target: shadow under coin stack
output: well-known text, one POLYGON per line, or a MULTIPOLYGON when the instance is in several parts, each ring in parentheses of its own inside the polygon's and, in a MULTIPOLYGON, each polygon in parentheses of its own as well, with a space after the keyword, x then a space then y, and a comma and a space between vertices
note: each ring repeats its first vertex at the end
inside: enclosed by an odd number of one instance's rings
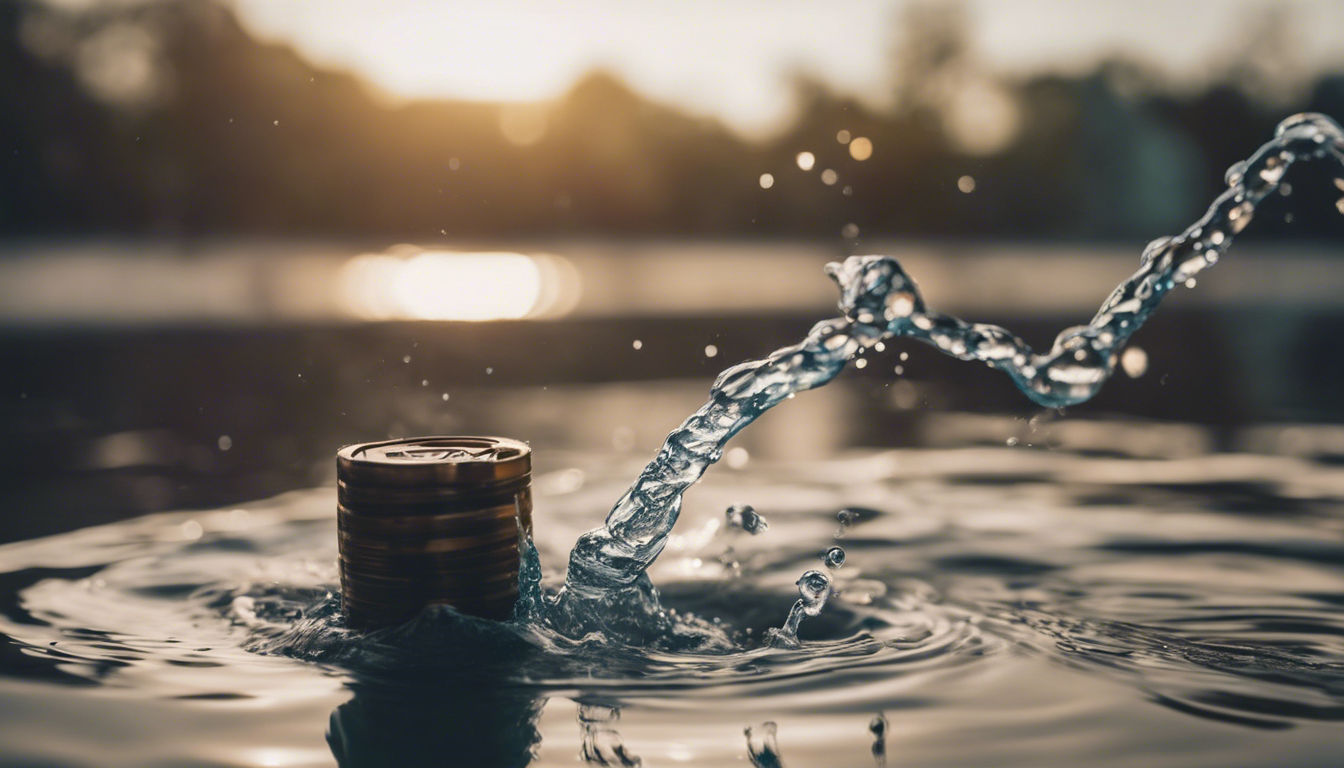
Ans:
POLYGON ((355 628, 372 628, 405 622, 429 604, 447 604, 464 613, 500 621, 509 618, 517 600, 521 537, 531 533, 530 448, 520 441, 491 437, 421 437, 344 446, 338 453, 338 530, 342 592, 348 623, 355 628))

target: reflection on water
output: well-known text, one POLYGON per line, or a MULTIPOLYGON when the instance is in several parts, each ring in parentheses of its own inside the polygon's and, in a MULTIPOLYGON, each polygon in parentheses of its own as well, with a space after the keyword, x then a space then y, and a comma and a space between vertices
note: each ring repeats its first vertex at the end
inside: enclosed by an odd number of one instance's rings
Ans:
POLYGON ((342 265, 339 277, 339 299, 346 310, 363 320, 442 320, 475 321, 560 317, 576 306, 582 293, 578 273, 565 258, 544 254, 439 252, 408 249, 405 254, 360 255, 342 265))
MULTIPOLYGON (((1155 459, 1111 452, 999 447, 858 453, 844 459, 784 463, 755 458, 742 471, 712 475, 689 495, 678 530, 652 571, 669 611, 719 625, 731 643, 720 648, 630 647, 596 636, 572 640, 534 628, 494 624, 434 609, 404 627, 361 639, 339 626, 331 490, 301 492, 234 510, 160 515, 0 548, 3 740, 17 765, 375 765, 388 754, 400 765, 434 764, 445 755, 472 756, 473 764, 731 765, 774 758, 787 766, 890 765, 1332 765, 1343 759, 1337 725, 1344 708, 1344 470, 1331 460, 1247 454, 1201 454, 1155 459), (794 583, 835 541, 840 517, 846 558, 824 610, 799 625, 799 650, 771 649, 765 631, 780 626, 798 594, 794 583), (750 504, 771 522, 754 537, 722 523, 731 504, 750 504)), ((629 469, 604 454, 576 455, 537 480, 538 548, 553 590, 569 545, 627 480, 629 469)))

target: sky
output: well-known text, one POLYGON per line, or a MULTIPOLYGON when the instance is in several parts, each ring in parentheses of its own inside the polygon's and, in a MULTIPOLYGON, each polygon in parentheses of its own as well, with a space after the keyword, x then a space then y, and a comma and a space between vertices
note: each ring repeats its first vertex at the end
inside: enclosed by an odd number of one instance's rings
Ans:
MULTIPOLYGON (((746 133, 766 131, 789 115, 789 75, 801 71, 817 75, 839 90, 880 104, 887 92, 902 0, 566 0, 233 0, 248 28, 260 37, 292 43, 313 62, 356 70, 391 95, 495 101, 531 101, 557 98, 587 71, 601 67, 618 73, 644 94, 695 113, 717 117, 746 133)), ((1119 51, 1159 65, 1178 81, 1197 82, 1216 58, 1227 56, 1246 40, 1269 0, 1128 0, 965 0, 976 59, 998 73, 1021 74, 1044 70, 1080 71, 1119 51)), ((1273 4, 1291 14, 1293 46, 1284 54, 1313 69, 1344 68, 1344 3, 1337 0, 1281 0, 1273 4)))

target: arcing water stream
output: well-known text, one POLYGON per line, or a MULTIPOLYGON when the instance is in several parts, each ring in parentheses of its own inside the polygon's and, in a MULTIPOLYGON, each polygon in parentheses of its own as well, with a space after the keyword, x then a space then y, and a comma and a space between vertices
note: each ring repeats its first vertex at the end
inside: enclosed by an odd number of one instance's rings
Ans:
POLYGON ((664 617, 645 572, 665 546, 678 517, 683 495, 722 454, 726 442, 766 411, 797 392, 821 386, 835 378, 859 349, 892 337, 908 335, 959 359, 981 361, 1008 374, 1025 394, 1040 405, 1059 407, 1086 401, 1098 391, 1113 372, 1121 348, 1161 302, 1166 293, 1218 261, 1251 220, 1260 203, 1276 190, 1288 167, 1299 161, 1331 158, 1344 169, 1344 132, 1329 116, 1302 113, 1280 123, 1274 138, 1226 172, 1227 189, 1215 199, 1203 217, 1177 236, 1155 239, 1144 249, 1139 270, 1112 292, 1088 325, 1062 330, 1048 353, 1036 354, 1024 341, 1002 327, 967 322, 926 307, 915 283, 892 257, 856 256, 826 268, 841 290, 841 317, 817 323, 802 342, 777 350, 763 360, 747 362, 723 371, 711 388, 709 401, 668 436, 663 446, 608 515, 605 525, 582 536, 571 552, 566 583, 555 604, 554 622, 567 633, 624 627, 633 616, 636 624, 664 617))

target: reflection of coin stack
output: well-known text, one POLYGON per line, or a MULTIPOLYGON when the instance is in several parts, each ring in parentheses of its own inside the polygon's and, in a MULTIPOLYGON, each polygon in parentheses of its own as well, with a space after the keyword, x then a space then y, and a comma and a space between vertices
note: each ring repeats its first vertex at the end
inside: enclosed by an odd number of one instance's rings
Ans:
POLYGON ((461 612, 492 619, 508 619, 517 598, 521 535, 531 531, 530 448, 516 440, 488 437, 428 437, 403 439, 347 446, 338 452, 338 528, 342 590, 347 618, 352 627, 377 627, 404 622, 429 604, 449 604, 461 612))

